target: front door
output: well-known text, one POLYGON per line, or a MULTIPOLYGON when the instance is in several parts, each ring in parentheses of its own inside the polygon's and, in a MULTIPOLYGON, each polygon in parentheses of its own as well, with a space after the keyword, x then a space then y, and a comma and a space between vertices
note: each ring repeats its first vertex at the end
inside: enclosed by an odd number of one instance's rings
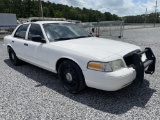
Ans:
POLYGON ((25 43, 26 47, 25 45, 25 53, 27 60, 31 62, 32 63, 42 66, 48 66, 48 61, 47 52, 46 43, 41 43, 40 41, 38 42, 39 41, 36 42, 32 41, 32 37, 36 35, 42 36, 41 37, 43 40, 44 38, 40 25, 36 24, 31 24, 30 28, 29 29, 28 35, 28 39, 25 43))

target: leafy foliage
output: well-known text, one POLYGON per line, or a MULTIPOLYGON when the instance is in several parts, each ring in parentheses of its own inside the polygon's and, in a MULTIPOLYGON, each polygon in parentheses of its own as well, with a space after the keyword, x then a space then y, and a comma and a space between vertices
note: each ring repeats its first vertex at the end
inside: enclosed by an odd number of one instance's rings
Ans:
MULTIPOLYGON (((81 9, 77 7, 70 7, 66 5, 52 3, 48 1, 49 2, 46 2, 42 1, 43 11, 44 18, 45 17, 53 17, 57 18, 62 17, 67 19, 80 20, 84 22, 95 22, 99 20, 102 21, 120 20, 120 19, 117 15, 109 13, 110 12, 101 13, 100 11, 96 10, 89 9, 83 8, 81 9)), ((39 5, 38 0, 0 0, 0 13, 14 13, 16 14, 18 18, 22 18, 35 17, 40 16, 39 13, 39 5)))
POLYGON ((127 23, 144 23, 144 22, 148 23, 152 23, 157 22, 155 23, 160 23, 160 19, 158 14, 160 13, 154 14, 156 13, 151 13, 147 15, 142 14, 144 15, 131 16, 127 16, 123 17, 123 18, 126 24, 127 23))

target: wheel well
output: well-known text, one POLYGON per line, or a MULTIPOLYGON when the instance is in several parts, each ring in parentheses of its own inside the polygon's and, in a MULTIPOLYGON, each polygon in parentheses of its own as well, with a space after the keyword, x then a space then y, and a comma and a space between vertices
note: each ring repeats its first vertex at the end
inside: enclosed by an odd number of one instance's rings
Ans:
POLYGON ((68 60, 69 60, 77 64, 79 67, 81 69, 79 65, 74 61, 70 59, 66 58, 61 58, 57 61, 56 66, 56 71, 58 71, 59 66, 63 61, 68 60))
POLYGON ((7 47, 8 52, 10 52, 11 49, 15 54, 16 54, 13 48, 9 45, 7 47))
POLYGON ((10 48, 12 47, 8 45, 7 47, 10 48))
POLYGON ((8 52, 10 47, 12 50, 12 47, 8 45, 7 48, 8 52))

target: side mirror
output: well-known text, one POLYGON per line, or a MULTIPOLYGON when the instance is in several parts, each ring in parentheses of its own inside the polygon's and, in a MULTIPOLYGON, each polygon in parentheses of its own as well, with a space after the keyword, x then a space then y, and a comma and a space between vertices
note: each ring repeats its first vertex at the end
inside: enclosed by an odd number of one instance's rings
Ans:
POLYGON ((36 42, 45 43, 46 43, 46 41, 42 39, 43 38, 39 35, 34 35, 36 36, 32 36, 32 41, 36 42))

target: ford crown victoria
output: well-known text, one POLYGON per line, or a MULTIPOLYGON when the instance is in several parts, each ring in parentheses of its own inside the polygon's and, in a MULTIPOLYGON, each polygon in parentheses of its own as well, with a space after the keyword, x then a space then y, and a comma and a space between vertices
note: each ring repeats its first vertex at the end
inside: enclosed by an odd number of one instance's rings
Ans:
POLYGON ((156 59, 150 47, 145 49, 146 50, 141 50, 139 46, 133 45, 131 44, 103 38, 94 37, 82 28, 71 23, 64 21, 38 21, 36 22, 28 23, 20 25, 14 30, 12 34, 4 37, 4 44, 8 50, 10 61, 15 65, 17 65, 24 61, 42 68, 52 72, 57 73, 65 89, 71 93, 77 93, 85 88, 86 86, 98 89, 109 91, 115 91, 125 87, 132 83, 134 81, 142 82, 144 78, 144 73, 153 74, 155 70, 155 65, 156 59))

